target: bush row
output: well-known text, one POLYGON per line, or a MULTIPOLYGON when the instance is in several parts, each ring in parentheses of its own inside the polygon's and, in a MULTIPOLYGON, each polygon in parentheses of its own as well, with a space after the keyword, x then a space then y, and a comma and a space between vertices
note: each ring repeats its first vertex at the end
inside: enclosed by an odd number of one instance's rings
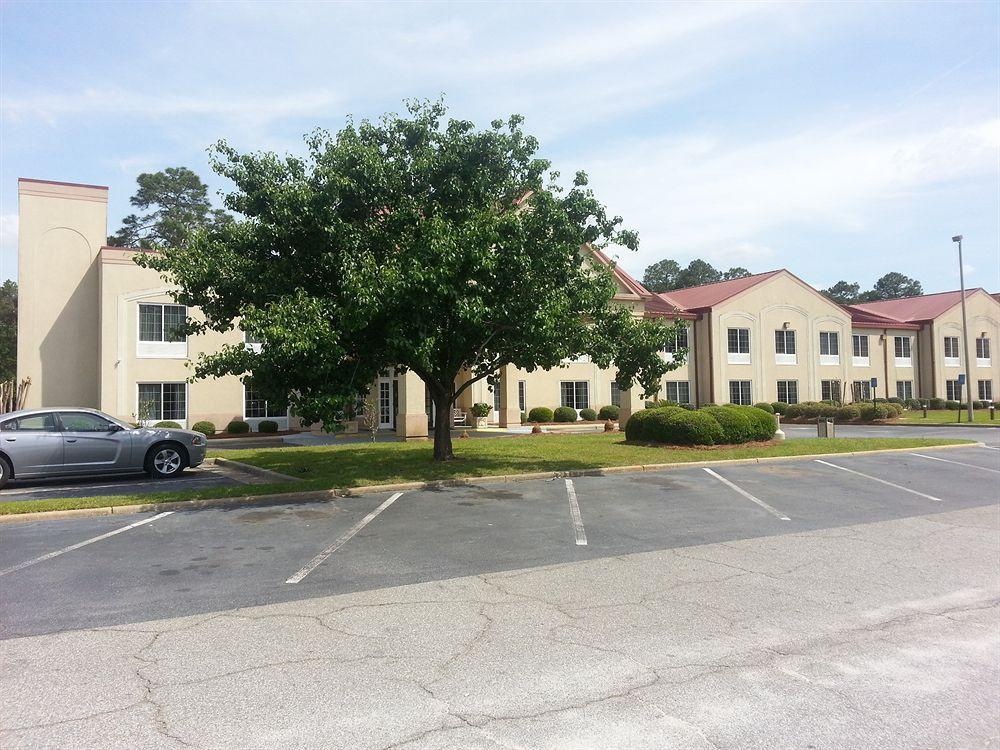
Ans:
POLYGON ((761 410, 746 406, 727 405, 721 407, 713 406, 691 411, 678 406, 661 406, 634 413, 625 425, 626 439, 630 441, 663 443, 679 445, 701 445, 736 444, 754 441, 766 441, 773 437, 776 427, 773 417, 761 410))
MULTIPOLYGON (((242 420, 232 420, 226 427, 226 432, 230 434, 245 434, 251 432, 251 426, 246 422, 242 420)), ((215 424, 209 421, 198 421, 191 428, 194 432, 199 432, 207 436, 215 435, 217 431, 215 424)), ((280 427, 276 422, 269 420, 262 420, 257 427, 258 432, 263 433, 276 433, 280 427)), ((180 427, 175 423, 157 423, 156 427, 165 426, 180 427)))
POLYGON ((599 412, 589 408, 581 409, 578 416, 576 410, 570 407, 559 407, 554 410, 546 407, 534 407, 526 415, 522 413, 522 422, 532 423, 569 422, 575 422, 579 420, 587 421, 606 420, 617 420, 620 412, 617 406, 610 405, 602 407, 599 412))

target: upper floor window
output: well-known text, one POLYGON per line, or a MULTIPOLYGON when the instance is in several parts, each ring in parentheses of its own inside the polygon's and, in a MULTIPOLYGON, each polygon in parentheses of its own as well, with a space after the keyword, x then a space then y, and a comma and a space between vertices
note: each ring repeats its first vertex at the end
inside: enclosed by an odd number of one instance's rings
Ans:
POLYGON ((820 365, 834 365, 840 363, 839 350, 839 334, 836 332, 823 331, 819 333, 820 353, 820 365))
POLYGON ((907 336, 896 336, 894 339, 894 351, 896 359, 900 358, 907 359, 911 358, 911 339, 907 336))
POLYGON ((180 329, 186 321, 186 307, 179 305, 157 304, 148 304, 144 303, 139 305, 139 342, 157 342, 172 343, 185 341, 180 329))
POLYGON ((959 352, 959 340, 957 336, 946 336, 944 339, 944 349, 945 365, 954 366, 958 365, 960 357, 959 352))
POLYGON ((796 364, 796 345, 795 330, 781 330, 775 330, 775 345, 776 363, 781 364, 796 364))
POLYGON ((664 351, 669 354, 674 354, 680 349, 687 349, 689 345, 688 342, 688 329, 685 325, 676 335, 669 338, 665 347, 664 351))
POLYGON ((976 351, 977 365, 982 366, 989 366, 991 358, 990 343, 990 339, 985 337, 980 337, 976 339, 976 351))
POLYGON ((728 362, 735 364, 750 364, 750 328, 729 328, 727 334, 728 362))
MULTIPOLYGON (((856 334, 852 336, 853 357, 856 359, 867 360, 869 359, 869 335, 862 335, 856 334)), ((856 364, 867 364, 867 362, 861 363, 860 362, 856 364)))

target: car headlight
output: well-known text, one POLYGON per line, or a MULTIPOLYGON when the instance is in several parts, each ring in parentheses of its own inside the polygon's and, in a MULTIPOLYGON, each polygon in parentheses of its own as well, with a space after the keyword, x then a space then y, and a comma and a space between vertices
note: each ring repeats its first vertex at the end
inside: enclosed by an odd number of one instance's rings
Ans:
POLYGON ((191 443, 196 446, 200 446, 205 444, 205 440, 204 436, 197 435, 197 436, 192 437, 191 443))

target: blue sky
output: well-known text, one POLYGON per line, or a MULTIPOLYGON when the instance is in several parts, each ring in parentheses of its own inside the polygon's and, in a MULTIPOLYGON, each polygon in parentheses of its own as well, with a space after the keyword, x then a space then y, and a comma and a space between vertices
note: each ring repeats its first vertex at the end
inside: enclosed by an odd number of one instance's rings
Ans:
POLYGON ((920 279, 928 292, 957 287, 959 275, 951 235, 964 233, 968 284, 1000 289, 1000 6, 997 2, 900 3, 504 4, 130 3, 4 3, 0 7, 0 279, 16 277, 16 179, 20 176, 108 185, 111 189, 110 232, 127 212, 137 173, 182 165, 195 169, 215 191, 227 187, 209 169, 205 148, 222 137, 242 150, 301 151, 301 135, 317 126, 335 130, 349 113, 360 119, 400 110, 403 98, 445 96, 455 115, 482 123, 518 111, 542 143, 542 151, 565 174, 586 170, 599 196, 641 236, 639 253, 622 252, 619 262, 636 276, 657 259, 702 257, 719 266, 742 265, 756 272, 784 266, 819 287, 847 278, 867 286, 886 271, 897 270, 920 279))

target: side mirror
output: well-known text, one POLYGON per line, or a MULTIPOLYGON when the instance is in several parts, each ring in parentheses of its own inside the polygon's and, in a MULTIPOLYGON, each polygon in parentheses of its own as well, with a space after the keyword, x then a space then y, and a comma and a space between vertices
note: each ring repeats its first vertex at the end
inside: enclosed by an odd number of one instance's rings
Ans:
POLYGON ((111 423, 108 428, 108 433, 115 433, 125 430, 121 425, 111 423))

